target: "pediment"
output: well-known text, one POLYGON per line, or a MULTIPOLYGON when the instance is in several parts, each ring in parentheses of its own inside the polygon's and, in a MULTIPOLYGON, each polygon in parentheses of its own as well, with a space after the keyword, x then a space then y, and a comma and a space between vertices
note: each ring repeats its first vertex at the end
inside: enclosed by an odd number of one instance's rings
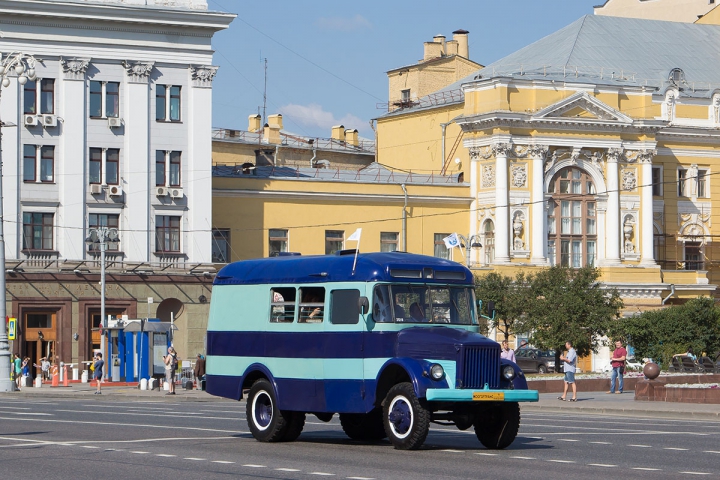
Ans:
POLYGON ((557 103, 551 105, 541 110, 532 116, 532 120, 573 121, 591 121, 605 123, 612 123, 633 124, 632 118, 613 108, 585 92, 579 92, 557 103))

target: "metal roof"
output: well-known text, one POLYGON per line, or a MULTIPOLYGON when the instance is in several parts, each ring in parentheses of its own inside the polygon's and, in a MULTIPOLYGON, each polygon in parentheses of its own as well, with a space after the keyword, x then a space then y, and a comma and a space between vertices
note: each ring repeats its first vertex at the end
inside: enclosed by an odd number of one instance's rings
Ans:
MULTIPOLYGON (((559 30, 429 95, 424 103, 422 98, 417 106, 387 113, 384 117, 435 107, 444 103, 430 100, 461 89, 464 84, 496 77, 510 77, 529 80, 551 80, 598 85, 649 87, 662 91, 673 84, 669 80, 670 71, 675 68, 683 69, 685 81, 678 84, 684 97, 710 97, 720 86, 720 26, 595 15, 587 15, 559 30)), ((444 104, 460 103, 455 97, 444 104)))

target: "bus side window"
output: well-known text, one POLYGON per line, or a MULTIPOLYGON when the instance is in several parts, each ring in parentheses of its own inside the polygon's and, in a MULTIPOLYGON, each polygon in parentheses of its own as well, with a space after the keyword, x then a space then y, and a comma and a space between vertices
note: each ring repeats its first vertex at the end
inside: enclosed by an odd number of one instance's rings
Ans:
POLYGON ((333 324, 357 324, 359 321, 359 313, 358 308, 360 296, 360 291, 355 289, 348 289, 346 290, 333 290, 331 293, 331 301, 330 305, 331 311, 330 322, 333 324))
POLYGON ((274 323, 293 323, 295 316, 295 306, 296 292, 295 288, 273 288, 271 291, 271 314, 270 321, 274 323))
POLYGON ((390 298, 387 285, 377 285, 374 290, 372 313, 373 321, 377 323, 392 322, 393 320, 390 298))
POLYGON ((301 293, 300 314, 298 321, 300 323, 322 323, 324 314, 325 287, 305 287, 300 289, 301 293))

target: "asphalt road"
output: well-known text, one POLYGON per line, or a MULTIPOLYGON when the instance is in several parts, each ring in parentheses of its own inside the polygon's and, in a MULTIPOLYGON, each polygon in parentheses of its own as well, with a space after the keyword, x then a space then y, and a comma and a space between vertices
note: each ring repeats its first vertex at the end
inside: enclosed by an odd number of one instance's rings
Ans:
POLYGON ((500 452, 482 448, 471 429, 462 433, 454 427, 434 426, 423 449, 412 452, 395 451, 388 442, 374 444, 351 441, 343 434, 336 416, 329 424, 310 416, 298 442, 263 445, 252 438, 245 423, 244 402, 221 401, 205 402, 163 400, 151 401, 123 398, 97 400, 90 396, 70 399, 16 398, 4 397, 0 401, 0 479, 179 479, 306 479, 311 478, 366 479, 424 479, 497 478, 502 479, 615 478, 619 477, 647 479, 705 476, 711 478, 720 478, 720 422, 701 420, 630 418, 623 416, 581 414, 577 412, 553 413, 524 412, 520 432, 513 446, 500 452))

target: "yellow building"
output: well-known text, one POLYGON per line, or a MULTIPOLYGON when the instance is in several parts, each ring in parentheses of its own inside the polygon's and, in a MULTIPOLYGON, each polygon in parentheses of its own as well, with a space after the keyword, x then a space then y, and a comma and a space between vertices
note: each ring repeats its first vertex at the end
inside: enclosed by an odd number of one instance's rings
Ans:
POLYGON ((693 23, 717 7, 715 0, 656 0, 652 1, 642 0, 607 0, 600 5, 594 7, 594 15, 603 15, 619 17, 638 18, 657 20, 693 23))

